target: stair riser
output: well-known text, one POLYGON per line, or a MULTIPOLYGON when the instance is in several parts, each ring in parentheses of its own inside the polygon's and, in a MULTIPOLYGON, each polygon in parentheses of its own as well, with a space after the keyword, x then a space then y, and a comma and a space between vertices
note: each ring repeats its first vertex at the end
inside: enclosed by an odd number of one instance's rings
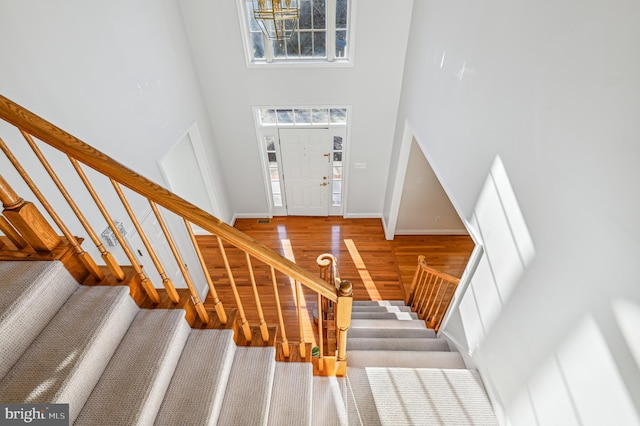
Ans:
POLYGON ((352 308, 352 312, 411 312, 411 308, 408 306, 384 306, 362 305, 353 305, 352 308))
POLYGON ((0 303, 0 343, 0 379, 4 376, 18 360, 27 349, 31 343, 42 331, 70 296, 78 289, 78 285, 60 262, 30 262, 17 261, 0 263, 0 288, 4 289, 0 303), (34 316, 33 307, 38 306, 38 314, 34 316), (41 302, 46 299, 46 303, 41 302))
POLYGON ((373 350, 418 351, 450 351, 447 341, 443 339, 427 338, 408 338, 404 339, 396 338, 384 338, 380 339, 374 338, 352 338, 347 339, 347 350, 373 350))
POLYGON ((417 314, 412 312, 400 312, 396 313, 386 312, 352 312, 352 319, 385 319, 394 320, 392 319, 401 320, 417 320, 418 318, 417 314))
POLYGON ((466 367, 460 354, 456 352, 434 352, 412 351, 392 351, 357 350, 346 352, 350 367, 375 367, 398 368, 431 368, 454 369, 465 369, 466 367))

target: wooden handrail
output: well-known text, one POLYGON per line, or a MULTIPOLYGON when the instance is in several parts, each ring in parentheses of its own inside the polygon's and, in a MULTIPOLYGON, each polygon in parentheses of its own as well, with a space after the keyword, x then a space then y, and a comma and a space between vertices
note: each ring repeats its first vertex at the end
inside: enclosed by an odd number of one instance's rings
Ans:
POLYGON ((338 298, 336 289, 314 274, 266 247, 250 237, 160 186, 145 178, 70 134, 5 97, 0 94, 0 118, 41 140, 45 143, 101 173, 113 179, 113 180, 205 230, 219 237, 259 260, 271 266, 314 291, 335 302, 338 298))

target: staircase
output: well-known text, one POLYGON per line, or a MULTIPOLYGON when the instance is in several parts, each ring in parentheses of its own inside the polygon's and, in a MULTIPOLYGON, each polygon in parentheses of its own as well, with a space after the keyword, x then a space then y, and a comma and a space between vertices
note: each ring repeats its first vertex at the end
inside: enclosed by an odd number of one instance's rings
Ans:
POLYGON ((459 353, 450 351, 444 340, 438 339, 399 302, 355 302, 348 351, 349 367, 345 378, 312 376, 312 363, 275 362, 275 348, 236 347, 231 330, 191 329, 185 320, 183 310, 141 309, 133 301, 126 286, 80 286, 60 262, 30 261, 0 262, 0 401, 4 403, 69 403, 70 424, 85 425, 203 425, 207 424, 240 425, 432 424, 437 425, 497 424, 477 372, 466 369, 459 353))
POLYGON ((464 361, 458 351, 451 351, 446 340, 437 338, 434 330, 426 328, 425 323, 402 301, 354 301, 347 348, 348 367, 347 372, 349 420, 358 420, 352 424, 425 425, 496 425, 497 421, 485 392, 481 379, 475 370, 466 369, 464 361))

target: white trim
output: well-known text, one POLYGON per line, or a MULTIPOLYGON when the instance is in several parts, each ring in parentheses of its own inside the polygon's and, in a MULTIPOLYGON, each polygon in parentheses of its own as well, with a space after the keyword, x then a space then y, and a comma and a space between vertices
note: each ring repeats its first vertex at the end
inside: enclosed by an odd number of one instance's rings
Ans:
POLYGON ((388 240, 393 240, 396 232, 397 221, 398 219, 404 183, 409 161, 411 147, 411 143, 414 138, 414 132, 408 120, 405 120, 399 155, 398 158, 397 167, 390 205, 388 224, 385 228, 385 238, 388 240))
POLYGON ((440 338, 444 338, 452 344, 457 350, 457 351, 462 353, 466 352, 466 345, 465 345, 452 336, 445 330, 441 330, 440 332, 439 330, 437 337, 440 338))
POLYGON ((395 235, 469 235, 469 232, 465 229, 396 229, 394 236, 395 235))
MULTIPOLYGON (((336 61, 335 51, 336 37, 336 31, 334 26, 334 31, 326 31, 325 46, 327 58, 327 62, 332 62, 336 61)), ((325 21, 329 22, 333 21, 335 24, 336 16, 336 12, 337 4, 336 0, 326 0, 326 10, 325 21)))
POLYGON ((258 153, 262 170, 263 183, 269 211, 268 215, 271 217, 274 215, 286 215, 286 196, 282 191, 283 207, 273 206, 273 199, 271 191, 271 182, 269 178, 270 174, 269 172, 267 152, 263 144, 263 140, 265 136, 274 136, 276 139, 276 152, 278 167, 278 171, 281 178, 281 191, 282 189, 282 175, 281 158, 278 129, 278 126, 267 127, 274 132, 265 132, 266 126, 261 126, 259 119, 259 110, 265 108, 253 106, 252 111, 254 122, 254 126, 258 148, 258 153))
POLYGON ((382 214, 380 213, 347 213, 342 216, 346 219, 364 219, 375 218, 382 219, 382 214))
POLYGON ((230 223, 231 226, 235 226, 234 225, 237 219, 262 219, 267 218, 271 219, 273 216, 267 213, 238 213, 234 214, 230 223))
POLYGON ((190 141, 204 186, 213 212, 209 212, 218 218, 222 218, 222 210, 219 203, 218 198, 210 168, 208 164, 206 152, 199 131, 196 120, 189 125, 189 126, 173 144, 167 149, 159 160, 157 160, 157 164, 166 185, 173 191, 170 181, 163 164, 170 152, 172 152, 179 143, 183 141, 187 135, 190 141))
MULTIPOLYGON (((475 273, 481 259, 484 254, 484 247, 480 244, 476 244, 468 261, 462 276, 439 328, 442 332, 446 331, 446 326, 453 312, 458 309, 460 302, 471 282, 471 280, 475 273)), ((466 347, 463 349, 471 355, 473 351, 466 347)))

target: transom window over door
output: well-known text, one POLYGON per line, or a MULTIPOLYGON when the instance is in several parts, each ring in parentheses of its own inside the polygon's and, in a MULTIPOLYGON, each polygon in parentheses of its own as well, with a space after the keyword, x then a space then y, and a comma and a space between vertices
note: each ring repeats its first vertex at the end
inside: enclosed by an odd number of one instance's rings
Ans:
POLYGON ((350 65, 353 47, 353 27, 351 11, 354 7, 355 0, 292 0, 290 4, 299 6, 299 15, 298 24, 291 38, 287 40, 270 40, 264 36, 253 16, 253 5, 251 0, 237 0, 248 65, 281 64, 319 64, 350 65))
POLYGON ((343 215, 345 179, 343 163, 345 161, 348 107, 328 108, 254 108, 260 150, 263 161, 266 189, 270 203, 270 210, 273 215, 343 215))

